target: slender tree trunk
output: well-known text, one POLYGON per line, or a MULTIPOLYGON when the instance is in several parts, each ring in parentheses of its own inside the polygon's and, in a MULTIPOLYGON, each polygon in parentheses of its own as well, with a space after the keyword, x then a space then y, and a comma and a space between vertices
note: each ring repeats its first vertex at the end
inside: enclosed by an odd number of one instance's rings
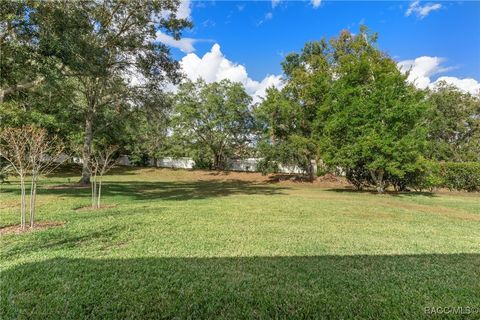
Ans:
POLYGON ((102 183, 102 179, 100 178, 98 186, 97 204, 97 208, 100 208, 101 206, 101 191, 102 183))
POLYGON ((25 180, 23 173, 20 178, 21 190, 21 228, 24 229, 25 229, 26 221, 26 199, 25 180))
POLYGON ((92 208, 94 208, 94 195, 95 197, 94 188, 94 184, 92 180, 91 187, 91 200, 92 208))
POLYGON ((96 173, 93 177, 92 186, 92 208, 96 208, 97 200, 96 202, 97 192, 97 188, 96 173))
POLYGON ((29 217, 29 221, 30 227, 33 227, 33 218, 34 202, 33 204, 34 198, 34 190, 35 178, 34 173, 32 173, 32 177, 30 195, 30 200, 29 217))
POLYGON ((84 140, 82 160, 83 158, 82 175, 80 182, 85 185, 90 184, 90 176, 89 165, 91 154, 92 143, 93 137, 93 117, 94 111, 93 106, 89 106, 89 110, 87 111, 85 123, 84 140))
POLYGON ((223 168, 222 159, 222 154, 220 150, 220 153, 214 153, 214 161, 213 166, 214 170, 220 170, 225 168, 223 168))
POLYGON ((37 184, 35 180, 34 181, 32 176, 32 184, 31 188, 32 188, 31 192, 30 205, 30 228, 33 228, 34 226, 34 219, 36 208, 36 198, 37 184))

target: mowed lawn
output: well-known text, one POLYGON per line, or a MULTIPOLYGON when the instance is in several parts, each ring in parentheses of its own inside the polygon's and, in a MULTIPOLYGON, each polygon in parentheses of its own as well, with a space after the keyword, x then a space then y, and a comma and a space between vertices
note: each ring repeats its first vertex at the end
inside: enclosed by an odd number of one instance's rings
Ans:
MULTIPOLYGON (((222 174, 154 169, 118 169, 105 179, 103 204, 107 207, 96 211, 83 209, 90 201, 89 189, 51 189, 44 186, 75 182, 79 177, 67 172, 50 177, 39 191, 37 221, 65 222, 63 226, 19 234, 0 234, 0 319, 155 319, 186 318, 261 319, 270 318, 293 319, 317 318, 332 319, 430 319, 435 318, 480 319, 480 195, 461 193, 379 195, 329 188, 307 183, 268 183, 260 181, 258 174, 222 174), (479 313, 462 314, 428 314, 424 309, 433 307, 476 307, 479 313)), ((12 184, 0 186, 0 227, 19 223, 18 186, 13 179, 12 184)))

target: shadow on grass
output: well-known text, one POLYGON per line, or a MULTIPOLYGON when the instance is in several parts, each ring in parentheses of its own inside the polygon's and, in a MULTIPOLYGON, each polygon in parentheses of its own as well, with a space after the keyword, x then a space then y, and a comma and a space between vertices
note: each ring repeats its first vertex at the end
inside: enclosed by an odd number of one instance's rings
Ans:
MULTIPOLYGON (((431 192, 409 191, 402 191, 398 192, 389 190, 382 194, 385 194, 383 195, 398 196, 416 196, 420 195, 430 197, 437 197, 436 193, 431 192)), ((327 191, 339 193, 366 194, 378 195, 378 192, 375 190, 357 190, 352 187, 347 187, 345 188, 338 188, 324 189, 327 191)))
POLYGON ((5 319, 21 318, 30 319, 91 318, 114 319, 183 319, 187 318, 200 319, 220 318, 229 319, 269 319, 319 319, 387 319, 478 318, 480 314, 461 315, 455 314, 432 315, 425 313, 425 307, 463 307, 478 308, 480 299, 480 254, 456 254, 434 255, 270 257, 192 258, 79 259, 57 258, 39 262, 22 264, 4 271, 0 285, 1 295, 0 318, 5 319))
MULTIPOLYGON (((203 199, 215 197, 223 197, 233 195, 276 195, 283 194, 284 187, 265 185, 248 182, 241 180, 230 180, 226 181, 160 182, 127 181, 125 182, 105 181, 102 187, 102 196, 109 197, 113 197, 118 196, 132 198, 136 200, 150 200, 154 199, 173 200, 186 200, 203 199)), ((45 188, 40 190, 38 194, 58 195, 76 197, 84 197, 90 193, 90 188, 80 189, 59 189, 45 188)), ((13 188, 4 190, 4 192, 19 193, 18 188, 13 188)))
MULTIPOLYGON (((126 227, 114 226, 93 231, 84 231, 80 233, 73 233, 65 231, 65 229, 61 227, 49 229, 49 232, 35 234, 34 241, 20 241, 11 247, 7 246, 8 249, 3 249, 0 253, 0 259, 4 259, 7 260, 14 257, 19 254, 30 254, 45 250, 76 249, 82 246, 93 244, 99 245, 102 247, 108 247, 116 245, 115 239, 117 234, 126 227)), ((129 230, 135 228, 136 224, 129 224, 129 230)), ((16 238, 23 235, 15 235, 16 238)))
MULTIPOLYGON (((82 170, 82 166, 79 164, 67 164, 59 167, 53 172, 47 175, 50 178, 70 178, 72 182, 79 181, 81 176, 82 170)), ((108 174, 124 176, 125 175, 136 175, 140 170, 147 169, 156 169, 153 167, 142 167, 124 166, 116 165, 108 174)))

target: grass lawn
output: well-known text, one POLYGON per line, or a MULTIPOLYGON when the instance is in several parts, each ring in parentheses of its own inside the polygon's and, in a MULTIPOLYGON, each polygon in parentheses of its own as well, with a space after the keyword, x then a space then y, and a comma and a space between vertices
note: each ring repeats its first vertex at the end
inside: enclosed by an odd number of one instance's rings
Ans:
MULTIPOLYGON (((120 169, 107 177, 103 202, 108 207, 95 211, 80 209, 89 204, 89 189, 40 189, 37 221, 63 221, 64 226, 18 234, 0 235, 0 319, 63 319, 232 318, 419 319, 425 318, 480 319, 480 194, 424 194, 378 195, 326 188, 306 183, 264 183, 254 174, 215 175, 211 173, 149 169, 120 169), (464 314, 425 314, 425 307, 464 307, 464 314), (478 313, 467 314, 466 307, 475 308, 478 313)), ((13 181, 11 185, 2 185, 0 193, 0 227, 18 223, 18 185, 13 181)), ((57 185, 78 180, 77 176, 64 173, 49 178, 44 184, 57 185)))

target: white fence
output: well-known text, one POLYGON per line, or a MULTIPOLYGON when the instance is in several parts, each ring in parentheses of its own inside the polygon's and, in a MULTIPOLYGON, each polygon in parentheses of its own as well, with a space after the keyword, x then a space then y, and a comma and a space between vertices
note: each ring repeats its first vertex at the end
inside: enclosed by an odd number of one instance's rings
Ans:
MULTIPOLYGON (((169 168, 192 169, 195 165, 195 161, 191 158, 186 157, 180 158, 165 157, 157 160, 155 165, 152 159, 149 164, 153 166, 165 168, 169 168)), ((254 172, 258 171, 257 167, 259 162, 263 158, 248 158, 246 159, 232 159, 227 162, 227 170, 235 171, 248 172, 254 172)), ((279 172, 284 173, 305 173, 304 170, 297 166, 287 166, 279 165, 279 172)), ((313 159, 312 162, 314 173, 317 169, 316 163, 313 159)))
MULTIPOLYGON (((245 159, 236 159, 228 161, 227 165, 227 169, 233 171, 237 171, 254 172, 258 171, 257 168, 258 162, 263 158, 249 158, 245 159)), ((303 169, 297 166, 286 166, 279 164, 279 173, 306 173, 303 169)), ((314 172, 316 172, 317 168, 316 162, 312 159, 312 164, 314 172)))
POLYGON ((195 161, 193 159, 186 157, 176 158, 168 157, 164 157, 166 158, 157 159, 155 164, 154 160, 150 160, 150 165, 153 166, 167 168, 176 168, 187 169, 191 169, 195 166, 195 161))
MULTIPOLYGON (((190 169, 194 169, 195 162, 192 158, 186 157, 175 158, 171 157, 163 157, 165 158, 156 159, 156 163, 154 163, 154 159, 150 160, 150 166, 165 168, 190 169)), ((254 172, 258 171, 257 167, 259 162, 263 158, 249 158, 245 159, 232 159, 227 162, 227 170, 245 172, 254 172)), ((304 170, 297 166, 289 166, 279 165, 279 173, 305 173, 304 170)), ((117 159, 117 164, 125 166, 131 166, 132 164, 127 155, 120 155, 117 159)), ((84 163, 81 158, 74 157, 70 160, 78 164, 84 163)), ((317 169, 316 160, 312 160, 312 165, 315 173, 317 169)), ((61 162, 66 161, 65 157, 70 158, 66 155, 61 155, 61 162)))

